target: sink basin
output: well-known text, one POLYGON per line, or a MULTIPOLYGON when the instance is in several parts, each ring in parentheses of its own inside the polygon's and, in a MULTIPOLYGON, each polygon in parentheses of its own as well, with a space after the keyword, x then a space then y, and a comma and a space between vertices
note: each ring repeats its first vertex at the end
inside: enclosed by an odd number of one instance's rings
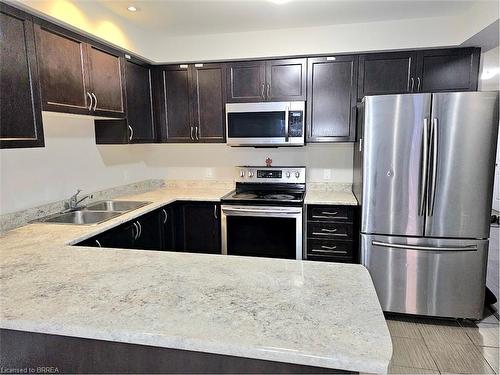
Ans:
POLYGON ((80 211, 74 211, 52 215, 47 218, 44 218, 40 221, 50 223, 71 224, 82 225, 97 224, 113 218, 118 216, 122 214, 121 212, 89 211, 82 210, 80 211))
POLYGON ((152 202, 140 201, 130 201, 108 200, 104 200, 106 201, 101 201, 90 204, 83 208, 82 211, 112 211, 121 213, 137 209, 152 202))

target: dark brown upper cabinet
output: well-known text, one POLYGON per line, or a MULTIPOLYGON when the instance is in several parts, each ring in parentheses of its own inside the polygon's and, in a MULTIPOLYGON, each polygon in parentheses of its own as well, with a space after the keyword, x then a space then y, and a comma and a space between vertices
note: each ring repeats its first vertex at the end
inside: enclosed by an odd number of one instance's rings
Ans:
POLYGON ((479 68, 480 48, 455 48, 453 49, 443 49, 403 52, 368 54, 359 56, 358 100, 367 95, 454 91, 473 91, 477 90, 479 68))
POLYGON ((165 142, 180 143, 211 142, 225 142, 225 136, 225 66, 221 64, 185 64, 162 67, 160 69, 161 84, 156 86, 156 96, 160 96, 155 100, 159 112, 158 125, 161 140, 165 142))
POLYGON ((0 148, 43 147, 44 143, 38 75, 33 25, 30 15, 0 2, 0 54, 1 58, 0 71, 0 148))
POLYGON ((152 88, 152 67, 143 61, 131 57, 125 61, 125 75, 126 97, 126 118, 117 120, 113 119, 104 119, 95 120, 95 135, 97 144, 117 144, 140 143, 152 143, 156 142, 156 132, 153 117, 152 88))
POLYGON ((152 89, 152 77, 151 66, 144 63, 126 60, 125 65, 126 95, 127 101, 127 123, 130 132, 129 137, 130 143, 150 143, 156 141, 156 133, 153 118, 152 89))
POLYGON ((480 48, 462 48, 458 49, 444 49, 423 51, 419 53, 417 61, 417 69, 418 73, 416 91, 421 92, 465 91, 477 91, 478 81, 480 53, 480 48))
POLYGON ((227 102, 256 102, 265 101, 266 89, 266 66, 264 61, 247 61, 247 62, 228 63, 227 88, 227 102))
POLYGON ((234 102, 286 101, 305 100, 306 96, 306 58, 292 59, 238 62, 228 64, 227 85, 227 102, 234 102))
POLYGON ((294 59, 272 60, 266 62, 266 100, 271 101, 293 101, 306 100, 306 61, 305 57, 300 59, 294 59))
POLYGON ((307 142, 347 142, 355 140, 356 113, 356 96, 358 61, 358 56, 343 56, 312 58, 308 58, 308 68, 307 125, 307 142))
POLYGON ((44 22, 35 26, 42 95, 42 110, 51 111, 122 118, 125 113, 122 59, 120 53, 106 47, 97 47, 83 40, 79 35, 49 23, 44 22))
POLYGON ((411 51, 409 52, 383 53, 360 55, 359 60, 358 99, 368 95, 393 94, 398 94, 411 92, 415 85, 416 52, 411 51))

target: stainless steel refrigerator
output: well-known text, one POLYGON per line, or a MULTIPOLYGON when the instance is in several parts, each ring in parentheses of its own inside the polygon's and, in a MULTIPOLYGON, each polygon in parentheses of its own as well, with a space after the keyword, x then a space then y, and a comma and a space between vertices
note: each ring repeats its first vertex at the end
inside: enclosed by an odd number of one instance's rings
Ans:
POLYGON ((354 159, 355 169, 354 191, 362 206, 361 243, 362 262, 370 271, 383 311, 432 316, 476 319, 482 316, 484 298, 496 146, 498 127, 498 92, 458 92, 452 93, 390 95, 365 97, 359 108, 358 137, 354 159))

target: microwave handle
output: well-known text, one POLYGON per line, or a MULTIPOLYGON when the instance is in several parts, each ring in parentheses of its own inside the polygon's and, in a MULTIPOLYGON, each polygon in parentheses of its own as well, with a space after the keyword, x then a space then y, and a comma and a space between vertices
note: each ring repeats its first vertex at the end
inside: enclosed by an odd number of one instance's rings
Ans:
POLYGON ((285 109, 285 142, 289 142, 289 114, 290 108, 287 106, 285 109))

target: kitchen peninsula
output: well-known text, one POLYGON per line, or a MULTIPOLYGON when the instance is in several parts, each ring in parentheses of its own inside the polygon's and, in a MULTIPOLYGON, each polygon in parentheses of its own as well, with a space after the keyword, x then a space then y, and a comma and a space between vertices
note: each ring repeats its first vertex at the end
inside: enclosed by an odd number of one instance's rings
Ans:
POLYGON ((165 188, 125 198, 152 202, 146 206, 95 226, 77 226, 40 223, 25 226, 6 233, 1 239, 1 336, 5 348, 16 344, 3 353, 2 367, 14 367, 24 365, 16 362, 21 349, 40 354, 39 360, 59 358, 60 363, 41 363, 48 366, 59 366, 59 372, 105 372, 111 368, 116 372, 122 362, 127 371, 166 372, 196 372, 203 361, 203 372, 301 372, 340 371, 382 373, 387 371, 392 352, 391 339, 369 274, 362 265, 187 253, 80 247, 68 246, 176 200, 202 200, 217 201, 229 191, 221 190, 165 188), (88 350, 101 350, 101 355, 92 364, 73 361, 88 350), (30 348, 23 339, 35 343, 45 342, 46 347, 30 348), (115 358, 114 367, 108 367, 110 358, 115 358), (75 350, 60 350, 61 345, 75 350), (116 353, 127 353, 126 358, 116 353))

